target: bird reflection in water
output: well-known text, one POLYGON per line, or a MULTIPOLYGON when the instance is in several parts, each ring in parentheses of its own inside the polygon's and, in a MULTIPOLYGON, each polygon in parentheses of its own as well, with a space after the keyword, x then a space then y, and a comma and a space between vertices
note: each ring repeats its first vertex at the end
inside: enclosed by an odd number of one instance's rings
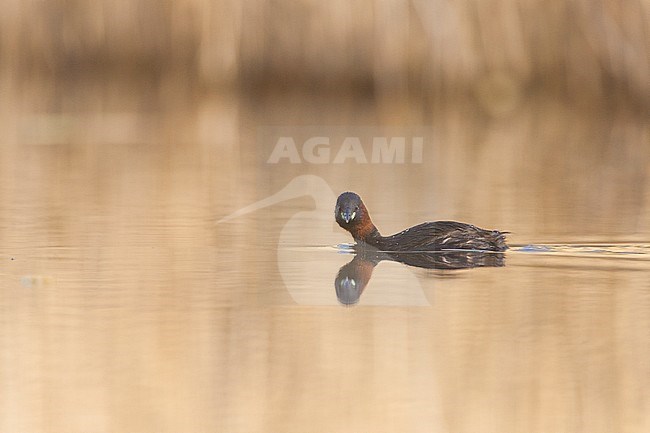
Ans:
POLYGON ((353 260, 341 267, 335 279, 335 288, 338 301, 344 305, 353 305, 359 302, 360 297, 370 280, 375 266, 383 260, 396 261, 410 266, 427 269, 442 270, 456 270, 480 267, 500 267, 505 266, 505 254, 501 252, 474 251, 470 250, 458 251, 418 252, 411 253, 401 252, 394 252, 388 253, 365 247, 356 249, 356 254, 353 260))

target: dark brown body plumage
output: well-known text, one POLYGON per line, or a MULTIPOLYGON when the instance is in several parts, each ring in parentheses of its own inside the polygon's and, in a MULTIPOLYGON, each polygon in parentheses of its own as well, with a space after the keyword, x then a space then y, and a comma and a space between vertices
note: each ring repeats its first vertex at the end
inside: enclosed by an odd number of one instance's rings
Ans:
POLYGON ((485 230, 469 224, 452 221, 425 222, 390 236, 383 237, 374 225, 362 200, 356 193, 346 192, 339 196, 335 210, 335 217, 337 222, 341 227, 350 232, 356 241, 373 247, 383 251, 399 251, 406 252, 451 250, 455 249, 493 251, 504 251, 508 248, 505 237, 505 233, 494 230, 485 230))

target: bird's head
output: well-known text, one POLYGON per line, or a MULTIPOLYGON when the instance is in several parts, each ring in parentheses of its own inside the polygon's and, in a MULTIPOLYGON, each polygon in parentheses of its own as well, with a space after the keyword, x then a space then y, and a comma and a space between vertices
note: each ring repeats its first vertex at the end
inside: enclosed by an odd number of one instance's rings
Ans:
POLYGON ((338 224, 343 228, 347 230, 351 227, 362 222, 367 211, 360 197, 356 193, 350 192, 344 192, 338 197, 335 209, 335 218, 338 224))
POLYGON ((354 239, 358 241, 369 242, 372 236, 380 236, 371 220, 368 211, 360 197, 356 193, 350 192, 344 192, 338 197, 335 209, 335 219, 341 227, 351 233, 354 239))

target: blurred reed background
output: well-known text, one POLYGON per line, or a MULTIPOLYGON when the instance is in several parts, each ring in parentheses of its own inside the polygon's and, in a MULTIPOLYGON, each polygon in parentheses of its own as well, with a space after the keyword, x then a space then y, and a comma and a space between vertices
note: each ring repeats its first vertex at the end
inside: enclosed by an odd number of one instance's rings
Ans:
MULTIPOLYGON (((107 177, 136 160, 156 161, 156 171, 167 183, 176 164, 194 166, 200 173, 201 203, 209 203, 212 219, 282 188, 294 176, 310 173, 324 177, 335 190, 369 185, 363 193, 375 202, 407 201, 402 208, 422 213, 423 218, 457 218, 510 229, 528 242, 553 240, 572 234, 580 238, 618 240, 650 232, 650 122, 650 4, 645 0, 608 2, 582 0, 538 2, 356 1, 148 1, 71 1, 29 2, 6 0, 0 22, 0 127, 4 132, 0 161, 7 203, 34 193, 20 190, 14 182, 39 169, 52 170, 53 164, 24 163, 43 151, 23 145, 54 145, 52 154, 79 170, 88 181, 78 183, 98 197, 107 185, 97 177, 95 164, 106 164, 107 177), (271 148, 257 136, 264 125, 381 125, 426 126, 435 130, 421 165, 410 166, 266 164, 271 148), (134 155, 107 156, 106 144, 131 145, 134 155), (418 186, 404 196, 404 178, 418 186)), ((71 171, 46 175, 57 179, 71 171)))
POLYGON ((22 77, 74 77, 109 73, 116 77, 139 74, 171 77, 201 89, 214 88, 258 89, 272 87, 355 92, 374 96, 432 98, 463 94, 477 99, 485 109, 498 112, 512 106, 517 99, 534 92, 550 92, 572 102, 609 104, 623 101, 646 111, 650 101, 650 5, 647 0, 611 1, 594 0, 508 1, 385 0, 381 1, 274 1, 198 0, 37 1, 5 0, 0 18, 0 52, 2 73, 22 77))

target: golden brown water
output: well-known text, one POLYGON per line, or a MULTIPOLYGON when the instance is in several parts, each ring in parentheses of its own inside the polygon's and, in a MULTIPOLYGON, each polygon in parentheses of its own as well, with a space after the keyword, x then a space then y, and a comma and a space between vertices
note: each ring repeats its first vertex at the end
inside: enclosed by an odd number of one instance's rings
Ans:
POLYGON ((0 422, 1 432, 527 432, 644 432, 650 430, 650 264, 649 128, 646 118, 621 110, 574 109, 546 100, 520 101, 516 108, 493 117, 464 102, 431 108, 410 104, 379 104, 341 97, 204 95, 188 101, 130 91, 142 83, 114 85, 81 83, 61 91, 59 82, 8 90, 0 117, 2 132, 0 162, 0 422), (356 307, 338 305, 333 283, 339 268, 353 258, 333 247, 351 240, 332 222, 334 196, 348 188, 362 194, 379 228, 387 234, 428 219, 455 219, 510 231, 513 244, 557 245, 539 253, 516 247, 507 253, 506 267, 453 271, 426 271, 391 262, 380 262, 356 307), (342 127, 429 128, 422 164, 267 164, 271 149, 263 136, 270 126, 291 131, 302 124, 327 134, 342 127), (283 190, 298 178, 298 187, 277 203, 217 224, 220 219, 283 190))

